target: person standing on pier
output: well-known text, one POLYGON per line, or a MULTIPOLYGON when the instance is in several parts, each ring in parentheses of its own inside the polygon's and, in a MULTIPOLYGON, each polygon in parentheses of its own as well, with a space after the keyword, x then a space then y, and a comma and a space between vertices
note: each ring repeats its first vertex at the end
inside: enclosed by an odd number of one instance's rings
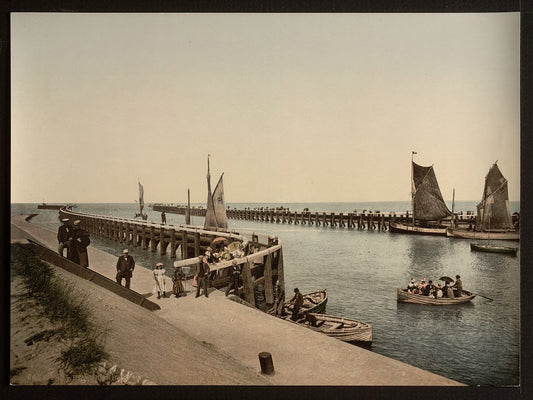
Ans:
POLYGON ((80 219, 74 222, 74 227, 72 233, 72 238, 68 249, 67 254, 68 259, 78 264, 83 267, 88 268, 89 266, 87 247, 90 243, 90 237, 89 233, 80 227, 81 223, 80 219))
POLYGON ((128 248, 123 250, 123 255, 119 257, 117 263, 116 268, 117 272, 116 276, 116 280, 119 285, 121 285, 122 279, 125 279, 125 287, 129 289, 130 287, 130 283, 133 271, 135 267, 135 262, 133 258, 129 254, 128 248))
POLYGON ((67 248, 67 252, 69 244, 70 246, 70 241, 72 237, 72 229, 69 223, 69 218, 65 218, 61 220, 63 224, 58 228, 58 232, 57 237, 59 245, 58 249, 58 253, 62 256, 64 256, 64 249, 67 248))
POLYGON ((153 272, 155 281, 154 288, 154 292, 157 292, 157 298, 160 299, 162 293, 162 297, 165 298, 166 296, 165 272, 165 269, 162 268, 164 264, 160 262, 156 264, 156 267, 153 272))
POLYGON ((203 286, 205 297, 208 297, 208 286, 209 266, 205 257, 200 255, 198 258, 199 261, 197 273, 197 287, 196 298, 200 296, 200 291, 203 286))
POLYGON ((165 211, 162 211, 161 216, 161 218, 162 224, 166 224, 166 215, 165 211))
POLYGON ((225 295, 228 296, 231 290, 232 289, 233 289, 235 296, 239 296, 240 277, 241 273, 236 261, 237 260, 233 260, 232 264, 232 268, 230 272, 231 274, 231 279, 232 279, 229 285, 226 290, 225 295))
POLYGON ((304 300, 303 296, 297 287, 294 290, 295 295, 293 297, 289 302, 294 303, 293 309, 291 317, 291 320, 296 321, 298 318, 298 314, 300 309, 304 302, 304 300))
POLYGON ((176 297, 180 297, 182 293, 184 293, 185 292, 183 284, 183 280, 184 274, 181 267, 179 267, 175 266, 174 276, 172 277, 173 285, 173 293, 176 297))

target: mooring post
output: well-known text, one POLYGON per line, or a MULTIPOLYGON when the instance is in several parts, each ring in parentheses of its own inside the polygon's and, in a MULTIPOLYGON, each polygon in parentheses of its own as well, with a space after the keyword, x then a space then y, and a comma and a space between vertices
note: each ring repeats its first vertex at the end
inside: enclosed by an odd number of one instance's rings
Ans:
POLYGON ((273 280, 272 275, 272 255, 269 251, 266 261, 264 269, 264 282, 265 300, 267 304, 274 304, 274 290, 272 280, 273 280))
POLYGON ((262 352, 258 354, 262 373, 267 375, 271 375, 274 373, 274 369, 272 357, 270 353, 266 352, 262 352))
POLYGON ((252 261, 248 261, 243 264, 242 274, 245 300, 249 303, 255 307, 254 285, 253 281, 253 277, 251 271, 251 265, 252 261))

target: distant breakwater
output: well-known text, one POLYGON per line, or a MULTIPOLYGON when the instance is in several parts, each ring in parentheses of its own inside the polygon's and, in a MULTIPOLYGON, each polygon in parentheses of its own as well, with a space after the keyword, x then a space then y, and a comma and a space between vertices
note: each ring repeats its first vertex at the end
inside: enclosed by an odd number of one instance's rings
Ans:
MULTIPOLYGON (((401 213, 395 212, 367 211, 348 213, 334 213, 303 211, 291 211, 287 209, 233 209, 227 208, 226 212, 228 219, 256 221, 260 222, 281 223, 305 225, 326 226, 354 229, 381 230, 385 231, 388 230, 390 222, 410 222, 413 216, 408 211, 401 213)), ((154 211, 175 214, 180 214, 185 215, 188 207, 180 205, 154 204, 150 206, 154 211)), ((475 223, 475 214, 470 212, 456 212, 457 222, 459 226, 467 226, 475 223)), ((206 209, 202 207, 192 207, 190 210, 190 216, 205 216, 206 209)), ((448 220, 443 220, 443 223, 450 222, 449 218, 448 220)))

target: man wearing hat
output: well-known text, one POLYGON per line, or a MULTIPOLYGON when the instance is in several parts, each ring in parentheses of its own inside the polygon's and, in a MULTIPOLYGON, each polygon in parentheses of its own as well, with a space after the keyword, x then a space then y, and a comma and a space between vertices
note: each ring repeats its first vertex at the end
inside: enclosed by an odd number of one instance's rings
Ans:
POLYGON ((69 223, 69 218, 65 218, 61 220, 63 224, 58 228, 58 232, 57 237, 59 245, 58 249, 58 253, 62 256, 64 256, 64 252, 65 246, 67 249, 70 244, 70 240, 72 236, 72 229, 69 223))
POLYGON ((456 275, 456 279, 455 283, 452 287, 454 288, 454 293, 455 297, 461 297, 463 289, 462 282, 459 275, 456 275))
POLYGON ((135 262, 132 256, 129 255, 128 249, 124 249, 122 255, 118 259, 116 267, 117 272, 116 276, 116 280, 119 285, 121 285, 122 279, 125 278, 125 287, 130 289, 130 282, 132 275, 132 273, 135 267, 135 262))
POLYGON ((197 271, 197 287, 196 298, 200 296, 200 292, 203 287, 205 296, 208 297, 208 286, 209 266, 207 260, 204 256, 199 256, 198 259, 199 263, 197 271))

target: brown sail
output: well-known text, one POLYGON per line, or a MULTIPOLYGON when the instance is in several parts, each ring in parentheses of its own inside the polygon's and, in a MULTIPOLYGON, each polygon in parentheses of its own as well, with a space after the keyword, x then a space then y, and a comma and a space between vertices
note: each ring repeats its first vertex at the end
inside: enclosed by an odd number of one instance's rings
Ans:
POLYGON ((428 221, 436 221, 452 215, 451 211, 449 210, 444 201, 432 166, 428 167, 424 167, 412 162, 413 180, 412 179, 413 189, 413 212, 415 220, 428 221))
POLYGON ((507 180, 503 175, 495 162, 490 169, 485 178, 485 183, 482 200, 477 206, 476 226, 475 227, 476 231, 499 230, 509 230, 513 229, 510 212, 507 180))

